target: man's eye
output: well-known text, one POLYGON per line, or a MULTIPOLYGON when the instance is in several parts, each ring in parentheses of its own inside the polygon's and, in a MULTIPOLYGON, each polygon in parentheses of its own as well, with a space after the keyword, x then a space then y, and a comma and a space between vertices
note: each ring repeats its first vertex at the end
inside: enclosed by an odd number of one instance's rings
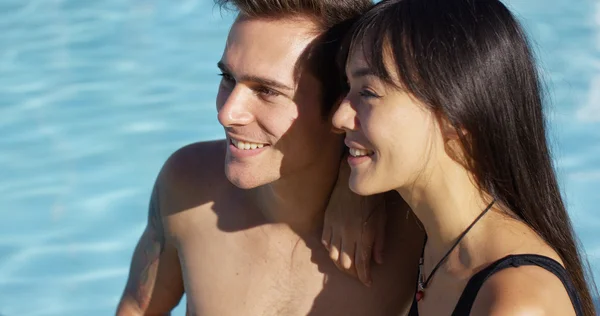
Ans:
POLYGON ((257 94, 259 94, 265 97, 275 97, 281 95, 279 92, 273 90, 266 87, 260 87, 255 90, 257 94))
POLYGON ((225 73, 222 73, 218 75, 221 76, 224 81, 231 82, 235 81, 235 79, 230 75, 225 73))

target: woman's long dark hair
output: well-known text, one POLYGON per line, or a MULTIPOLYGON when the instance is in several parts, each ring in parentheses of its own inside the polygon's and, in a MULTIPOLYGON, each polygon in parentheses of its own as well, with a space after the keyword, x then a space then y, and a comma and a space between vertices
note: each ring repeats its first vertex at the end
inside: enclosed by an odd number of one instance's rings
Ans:
POLYGON ((446 119, 459 131, 468 131, 461 141, 468 166, 481 190, 493 196, 533 229, 559 254, 579 294, 586 315, 595 315, 591 291, 594 286, 589 268, 584 271, 582 257, 558 185, 547 140, 541 85, 532 53, 523 29, 511 13, 499 0, 384 0, 376 5, 355 24, 349 42, 340 59, 345 63, 348 53, 361 46, 373 71, 389 83, 401 87, 446 119), (394 62, 394 71, 401 83, 394 83, 384 63, 390 56, 394 62))

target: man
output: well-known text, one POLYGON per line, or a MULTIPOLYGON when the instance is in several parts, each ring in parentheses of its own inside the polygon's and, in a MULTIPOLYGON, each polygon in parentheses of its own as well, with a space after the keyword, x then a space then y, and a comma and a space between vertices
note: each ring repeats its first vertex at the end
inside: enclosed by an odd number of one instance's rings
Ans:
MULTIPOLYGON (((161 315, 170 313, 186 292, 188 314, 209 316, 248 315, 396 315, 407 312, 414 293, 418 260, 423 235, 404 207, 388 212, 387 247, 385 262, 372 268, 372 284, 369 288, 338 270, 321 243, 324 213, 337 178, 343 147, 341 136, 331 132, 330 113, 335 102, 343 96, 334 74, 335 43, 342 35, 340 23, 355 17, 370 7, 368 0, 247 0, 231 1, 221 0, 218 4, 235 6, 239 14, 231 29, 219 67, 223 73, 217 99, 218 119, 225 129, 227 140, 192 144, 177 151, 166 162, 157 179, 152 196, 148 224, 135 250, 127 285, 117 315, 161 315)), ((348 171, 339 172, 341 187, 347 188, 348 171)))

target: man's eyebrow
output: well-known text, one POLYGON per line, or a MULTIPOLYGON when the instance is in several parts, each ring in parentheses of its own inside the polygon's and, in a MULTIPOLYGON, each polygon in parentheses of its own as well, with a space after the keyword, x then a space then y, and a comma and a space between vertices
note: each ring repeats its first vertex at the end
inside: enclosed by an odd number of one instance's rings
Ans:
MULTIPOLYGON (((265 78, 253 75, 244 75, 239 78, 240 81, 248 81, 256 83, 265 86, 272 87, 278 89, 292 91, 295 89, 285 84, 273 79, 265 78)), ((224 62, 220 61, 216 64, 218 68, 225 73, 231 73, 230 69, 224 62)))

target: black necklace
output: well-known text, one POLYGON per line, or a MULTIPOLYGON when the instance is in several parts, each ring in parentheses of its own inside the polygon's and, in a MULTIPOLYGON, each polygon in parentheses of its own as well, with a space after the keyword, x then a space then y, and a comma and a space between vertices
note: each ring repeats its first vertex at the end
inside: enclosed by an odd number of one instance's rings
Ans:
POLYGON ((452 251, 466 235, 471 229, 492 207, 496 200, 494 199, 487 207, 465 230, 458 238, 454 244, 436 265, 429 276, 425 280, 423 272, 423 264, 424 260, 423 256, 425 247, 423 247, 423 252, 420 259, 419 266, 418 289, 416 296, 416 300, 419 301, 423 299, 425 294, 425 290, 435 273, 438 269, 445 261, 452 251))

